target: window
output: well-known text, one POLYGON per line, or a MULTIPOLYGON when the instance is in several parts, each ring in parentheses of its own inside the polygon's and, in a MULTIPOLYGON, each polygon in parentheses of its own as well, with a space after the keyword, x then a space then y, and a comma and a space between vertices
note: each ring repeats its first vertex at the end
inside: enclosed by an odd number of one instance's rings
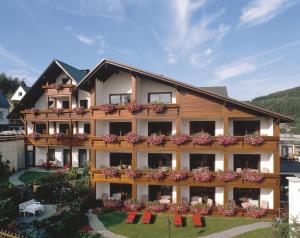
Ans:
POLYGON ((256 132, 260 132, 260 121, 233 121, 233 132, 235 136, 243 136, 247 134, 252 134, 256 132))
POLYGON ((87 150, 85 149, 79 149, 78 152, 78 160, 79 160, 78 164, 80 168, 81 168, 87 165, 87 150))
POLYGON ((149 168, 153 168, 157 169, 158 168, 167 167, 171 168, 172 166, 172 154, 168 154, 154 153, 149 153, 148 156, 148 164, 149 168))
POLYGON ((86 109, 87 107, 88 109, 88 100, 80 100, 80 107, 82 107, 86 109))
POLYGON ((18 96, 22 96, 22 92, 18 92, 18 96))
POLYGON ((130 103, 131 99, 131 94, 110 94, 109 97, 109 103, 112 104, 125 104, 130 103))
POLYGON ((196 169, 200 167, 208 167, 210 171, 214 171, 215 169, 215 154, 190 154, 190 170, 196 169))
POLYGON ((36 132, 42 134, 46 134, 46 124, 36 124, 35 129, 36 132))
POLYGON ((90 124, 88 123, 84 123, 84 133, 89 134, 90 134, 90 124))
POLYGON ((114 134, 120 136, 126 135, 127 133, 131 132, 132 128, 131 127, 131 122, 110 122, 109 126, 110 134, 114 134))
POLYGON ((54 108, 54 101, 48 101, 48 109, 54 108))
POLYGON ((238 168, 245 169, 252 169, 259 170, 260 168, 260 155, 258 154, 235 154, 234 157, 234 170, 235 172, 238 168))
POLYGON ((0 111, 0 120, 4 120, 4 112, 2 111, 0 111))
POLYGON ((65 134, 69 132, 69 124, 59 124, 59 131, 60 133, 64 133, 65 134))
POLYGON ((149 136, 154 133, 159 133, 163 134, 167 136, 170 136, 172 133, 172 122, 148 122, 148 134, 149 136))
POLYGON ((62 108, 65 109, 69 109, 69 101, 62 101, 62 108))
POLYGON ((69 80, 68 78, 63 78, 62 81, 63 84, 67 84, 69 80))
POLYGON ((55 161, 55 149, 51 148, 49 148, 48 153, 48 160, 51 161, 55 161))
POLYGON ((131 165, 131 161, 132 157, 131 153, 110 153, 110 166, 120 166, 124 169, 131 165))
POLYGON ((168 103, 172 103, 172 93, 170 92, 164 92, 158 93, 154 92, 156 93, 148 93, 148 103, 158 102, 159 103, 163 103, 167 104, 168 103))
POLYGON ((215 135, 215 121, 190 121, 190 135, 195 135, 193 134, 204 132, 209 134, 213 136, 215 135))

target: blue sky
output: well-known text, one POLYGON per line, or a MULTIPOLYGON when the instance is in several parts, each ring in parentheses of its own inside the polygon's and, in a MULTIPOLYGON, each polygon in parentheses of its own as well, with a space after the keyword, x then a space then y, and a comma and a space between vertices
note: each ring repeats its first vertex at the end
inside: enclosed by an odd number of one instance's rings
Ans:
POLYGON ((197 86, 207 86, 226 85, 231 97, 243 100, 300 85, 300 5, 298 0, 241 0, 237 1, 205 0, 67 0, 2 0, 0 4, 1 13, 0 18, 0 71, 15 76, 24 77, 30 86, 55 57, 80 69, 93 68, 102 58, 108 58, 173 78, 197 86))

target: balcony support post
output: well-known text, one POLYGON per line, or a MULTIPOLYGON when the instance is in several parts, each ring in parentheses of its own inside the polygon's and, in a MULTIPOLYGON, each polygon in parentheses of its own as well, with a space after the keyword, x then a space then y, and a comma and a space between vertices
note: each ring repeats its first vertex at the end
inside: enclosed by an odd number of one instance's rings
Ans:
POLYGON ((92 169, 96 169, 96 150, 92 149, 90 149, 90 168, 92 169))
POLYGON ((134 183, 132 185, 132 197, 133 199, 137 199, 137 185, 138 184, 134 183))
POLYGON ((137 102, 137 82, 138 80, 136 76, 132 75, 131 76, 131 89, 132 87, 131 100, 133 102, 137 102))
POLYGON ((176 151, 176 169, 179 170, 181 169, 181 151, 177 150, 179 151, 176 151))
POLYGON ((229 156, 227 151, 224 151, 224 171, 228 170, 228 158, 229 160, 228 156, 229 156))
POLYGON ((176 186, 176 203, 180 203, 182 199, 181 196, 181 186, 177 185, 176 186))
POLYGON ((223 199, 224 199, 223 203, 224 205, 228 203, 228 188, 226 184, 224 187, 224 195, 223 199))
POLYGON ((132 168, 135 168, 136 170, 137 166, 137 151, 136 150, 132 150, 132 157, 131 164, 132 168))

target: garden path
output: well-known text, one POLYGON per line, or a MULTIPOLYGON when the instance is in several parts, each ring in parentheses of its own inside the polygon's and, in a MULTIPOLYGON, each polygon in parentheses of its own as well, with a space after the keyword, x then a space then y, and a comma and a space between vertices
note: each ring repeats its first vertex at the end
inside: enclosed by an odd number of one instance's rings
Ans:
POLYGON ((272 223, 270 222, 258 222, 260 223, 255 223, 241 226, 235 227, 221 232, 210 234, 212 235, 202 236, 198 238, 220 238, 218 237, 227 238, 231 238, 247 232, 252 231, 259 229, 270 227, 271 227, 272 223))
POLYGON ((95 233, 97 233, 101 235, 105 238, 127 238, 127 237, 122 235, 116 234, 106 229, 102 222, 98 219, 97 215, 88 213, 89 214, 86 214, 88 218, 89 223, 95 233))

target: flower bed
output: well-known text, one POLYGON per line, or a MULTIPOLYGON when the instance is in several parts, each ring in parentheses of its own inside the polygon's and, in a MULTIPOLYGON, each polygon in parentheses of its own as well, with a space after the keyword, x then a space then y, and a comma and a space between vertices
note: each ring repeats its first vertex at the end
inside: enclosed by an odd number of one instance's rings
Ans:
POLYGON ((125 141, 128 143, 133 145, 141 142, 141 138, 140 136, 130 132, 128 133, 124 136, 125 141))
POLYGON ((134 114, 135 113, 141 112, 143 108, 142 109, 142 105, 135 102, 131 102, 127 104, 126 107, 126 108, 129 112, 134 114))
POLYGON ((264 175, 257 171, 254 171, 250 169, 245 169, 244 171, 243 169, 242 175, 243 179, 248 182, 252 182, 259 183, 264 179, 264 175))
POLYGON ((173 136, 172 139, 171 139, 174 144, 178 145, 182 145, 186 143, 187 143, 188 139, 189 141, 189 136, 185 134, 178 134, 180 135, 173 136))
POLYGON ((111 167, 107 167, 103 169, 103 172, 106 177, 117 177, 119 174, 119 170, 115 168, 111 167))
POLYGON ((39 109, 35 108, 31 108, 30 111, 30 113, 34 114, 35 116, 39 114, 40 110, 39 112, 39 109))
POLYGON ((103 112, 108 114, 113 113, 116 109, 114 105, 112 104, 103 104, 99 106, 99 110, 103 112))
POLYGON ((118 209, 122 207, 122 201, 118 200, 108 199, 107 200, 103 200, 103 206, 106 208, 114 209, 118 209))
POLYGON ((238 139, 236 136, 226 135, 224 136, 218 136, 218 144, 225 146, 232 145, 237 143, 238 139))
POLYGON ((155 102, 150 104, 150 108, 153 112, 158 113, 162 113, 164 112, 166 108, 165 104, 161 103, 157 103, 155 102))
POLYGON ((256 133, 251 135, 247 135, 244 137, 244 141, 247 145, 248 144, 252 146, 258 146, 264 143, 264 139, 260 134, 256 133))
POLYGON ((73 108, 73 112, 79 115, 83 115, 85 113, 85 109, 82 107, 75 107, 77 108, 73 108))
POLYGON ((174 203, 170 204, 169 210, 172 212, 180 214, 185 213, 187 213, 189 209, 189 207, 188 203, 183 202, 181 203, 174 203))
POLYGON ((202 167, 204 168, 199 168, 192 171, 193 177, 195 181, 200 182, 211 182, 214 178, 213 174, 209 169, 208 167, 202 167))
POLYGON ((194 214, 196 214, 202 216, 206 216, 210 214, 211 212, 211 207, 205 204, 197 204, 195 205, 190 207, 190 211, 194 214))
POLYGON ((75 136, 78 140, 83 141, 87 140, 87 134, 85 133, 77 133, 75 136))
POLYGON ((118 143, 118 136, 114 135, 115 134, 111 134, 109 135, 105 135, 102 137, 104 142, 107 144, 114 144, 118 143))
POLYGON ((158 203, 160 202, 156 200, 156 201, 151 202, 147 202, 146 205, 146 209, 152 212, 162 212, 166 209, 166 205, 164 204, 158 203))
POLYGON ((53 108, 52 111, 53 112, 57 115, 59 115, 63 114, 64 110, 63 108, 53 108))
POLYGON ((34 133, 31 133, 28 135, 30 139, 31 138, 35 140, 38 140, 40 138, 40 134, 36 132, 32 132, 34 133))
POLYGON ((136 211, 140 210, 143 206, 143 203, 135 199, 131 199, 124 201, 123 206, 124 204, 124 206, 127 210, 136 211))
POLYGON ((249 208, 248 206, 247 213, 247 214, 251 216, 251 217, 258 218, 264 217, 266 214, 266 210, 262 208, 255 206, 250 206, 249 208))
POLYGON ((228 182, 233 181, 237 179, 237 175, 234 171, 228 170, 226 171, 218 171, 217 174, 217 179, 223 182, 228 182))
POLYGON ((180 170, 178 171, 171 171, 169 176, 171 180, 175 181, 174 182, 186 179, 187 177, 187 172, 185 171, 180 170))
POLYGON ((156 170, 154 171, 150 171, 148 175, 149 178, 152 179, 159 180, 163 180, 166 176, 166 171, 160 170, 156 170))
POLYGON ((193 139, 192 140, 194 144, 199 145, 207 145, 211 143, 212 142, 212 138, 211 138, 210 134, 202 132, 197 134, 193 137, 193 139))
POLYGON ((227 216, 233 216, 235 215, 237 210, 235 206, 231 204, 226 204, 224 205, 219 205, 218 207, 218 211, 220 215, 227 216))
POLYGON ((61 133, 54 133, 53 136, 58 140, 62 140, 65 136, 65 134, 61 133))
POLYGON ((140 171, 139 169, 135 169, 131 168, 132 169, 127 169, 126 172, 127 176, 133 179, 140 177, 140 171))
POLYGON ((154 145, 162 145, 165 141, 165 135, 161 134, 153 133, 155 134, 150 135, 148 138, 148 142, 154 145))

